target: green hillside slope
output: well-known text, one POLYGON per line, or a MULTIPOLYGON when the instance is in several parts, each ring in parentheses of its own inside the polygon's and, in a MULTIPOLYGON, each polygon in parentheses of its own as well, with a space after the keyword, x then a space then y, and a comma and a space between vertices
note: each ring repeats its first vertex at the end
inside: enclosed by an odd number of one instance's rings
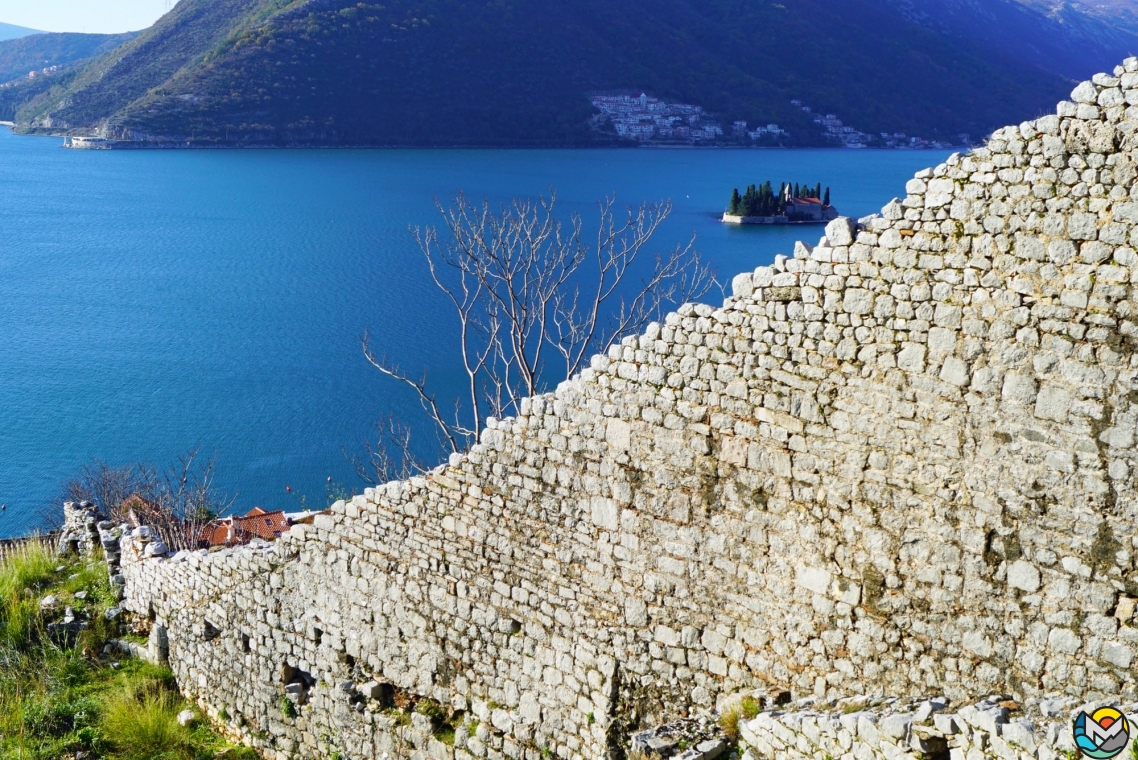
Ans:
POLYGON ((104 35, 98 34, 44 33, 0 42, 0 83, 27 76, 29 72, 53 66, 62 66, 101 55, 134 38, 136 34, 104 35))
POLYGON ((72 82, 81 66, 92 59, 108 52, 136 36, 132 33, 116 35, 40 33, 0 42, 0 120, 11 121, 15 119, 17 110, 32 99, 54 87, 62 89, 72 82), (34 78, 29 77, 30 72, 38 72, 34 78))
POLYGON ((17 114, 24 129, 53 131, 104 128, 112 136, 227 143, 379 145, 494 145, 583 144, 595 139, 585 124, 592 112, 589 93, 631 89, 673 100, 698 104, 726 119, 783 125, 798 145, 822 142, 817 126, 789 101, 796 97, 866 132, 896 131, 953 141, 961 132, 979 136, 997 125, 1035 116, 1070 90, 1070 83, 1053 74, 913 24, 877 0, 800 0, 794 3, 751 0, 389 0, 383 3, 335 0, 186 0, 141 36, 97 60, 71 82, 36 97, 17 114))

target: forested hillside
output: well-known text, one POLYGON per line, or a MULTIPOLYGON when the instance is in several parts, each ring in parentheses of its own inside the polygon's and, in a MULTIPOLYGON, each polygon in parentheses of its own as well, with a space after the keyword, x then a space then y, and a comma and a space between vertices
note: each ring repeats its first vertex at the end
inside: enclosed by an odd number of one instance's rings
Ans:
POLYGON ((1002 53, 1027 63, 1064 76, 1085 79, 1100 71, 1108 71, 1125 57, 1138 51, 1138 3, 1133 0, 1116 0, 1088 5, 1060 0, 887 0, 905 17, 953 39, 969 40, 986 47, 994 54, 1002 53))
POLYGON ((62 66, 98 56, 111 50, 136 36, 132 33, 117 35, 85 34, 65 34, 43 33, 0 42, 0 83, 8 82, 19 77, 25 77, 31 72, 54 66, 62 66))
POLYGON ((71 82, 83 64, 115 48, 137 35, 133 33, 115 35, 55 33, 38 33, 0 42, 0 120, 11 121, 15 119, 17 110, 31 99, 53 87, 62 88, 71 82), (29 77, 30 72, 37 72, 37 77, 29 77))
POLYGON ((820 144, 823 138, 809 116, 788 102, 795 97, 866 132, 895 131, 956 142, 961 132, 980 137, 992 127, 1039 115, 1070 90, 1070 83, 1052 73, 914 23, 880 0, 800 0, 794 3, 754 0, 393 0, 382 3, 341 0, 183 0, 150 30, 95 61, 70 81, 31 98, 17 114, 23 128, 42 132, 104 128, 113 136, 229 143, 378 145, 519 145, 586 144, 596 139, 587 127, 590 93, 629 90, 700 105, 727 120, 780 124, 790 132, 787 144, 820 144))

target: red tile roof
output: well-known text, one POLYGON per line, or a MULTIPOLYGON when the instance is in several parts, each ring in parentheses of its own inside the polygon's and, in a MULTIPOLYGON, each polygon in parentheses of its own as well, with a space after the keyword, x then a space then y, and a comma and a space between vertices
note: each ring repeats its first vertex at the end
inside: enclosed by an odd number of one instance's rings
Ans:
POLYGON ((272 541, 290 528, 288 520, 283 511, 268 512, 258 507, 256 507, 244 516, 223 518, 212 522, 203 529, 202 541, 210 546, 227 546, 244 544, 255 537, 272 541))

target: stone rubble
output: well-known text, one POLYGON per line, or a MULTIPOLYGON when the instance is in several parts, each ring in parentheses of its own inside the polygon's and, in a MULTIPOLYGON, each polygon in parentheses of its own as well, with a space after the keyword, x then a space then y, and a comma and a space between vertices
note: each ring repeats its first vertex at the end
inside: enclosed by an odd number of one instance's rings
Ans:
POLYGON ((673 758, 679 760, 713 760, 727 751, 730 741, 724 734, 717 722, 715 712, 698 717, 681 719, 632 735, 629 748, 650 757, 673 758))

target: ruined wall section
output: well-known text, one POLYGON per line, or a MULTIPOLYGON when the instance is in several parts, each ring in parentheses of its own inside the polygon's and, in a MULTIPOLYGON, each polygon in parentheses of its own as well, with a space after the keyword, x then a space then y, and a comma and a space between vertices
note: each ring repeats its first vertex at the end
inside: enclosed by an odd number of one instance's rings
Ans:
POLYGON ((416 742, 436 757, 601 757, 634 727, 754 686, 781 686, 827 698, 872 692, 903 696, 943 693, 956 700, 1002 692, 1035 697, 1048 693, 1138 695, 1134 672, 1136 573, 1135 425, 1138 420, 1136 277, 1138 58, 1081 86, 1053 115, 995 132, 987 146, 920 173, 907 185, 908 195, 861 224, 832 222, 820 244, 734 279, 734 295, 720 308, 689 305, 594 360, 590 368, 486 431, 477 447, 428 476, 368 491, 271 546, 165 559, 123 559, 127 606, 168 632, 170 662, 185 688, 233 719, 233 730, 279 757, 397 754, 416 742), (473 736, 461 727, 451 748, 421 720, 406 727, 383 705, 393 691, 436 699, 481 721, 473 736), (299 717, 284 716, 279 700, 304 681, 299 717))

